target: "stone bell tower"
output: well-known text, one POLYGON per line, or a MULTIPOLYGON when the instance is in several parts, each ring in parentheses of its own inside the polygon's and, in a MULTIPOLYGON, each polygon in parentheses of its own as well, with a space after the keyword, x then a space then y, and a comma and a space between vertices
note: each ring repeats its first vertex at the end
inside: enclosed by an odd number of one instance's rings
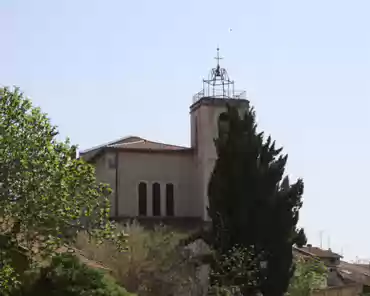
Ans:
POLYGON ((207 79, 203 79, 203 89, 193 96, 193 102, 190 107, 191 127, 191 145, 195 150, 195 154, 194 164, 196 168, 195 177, 195 182, 196 186, 195 191, 201 200, 199 201, 200 210, 200 214, 203 220, 208 220, 207 208, 208 206, 208 184, 217 156, 214 143, 214 139, 218 137, 220 118, 222 121, 222 115, 226 110, 228 105, 237 107, 242 113, 249 108, 249 102, 246 98, 246 91, 236 91, 234 88, 234 81, 230 80, 227 71, 220 66, 219 48, 217 48, 217 55, 216 57, 217 63, 216 67, 211 70, 207 79))

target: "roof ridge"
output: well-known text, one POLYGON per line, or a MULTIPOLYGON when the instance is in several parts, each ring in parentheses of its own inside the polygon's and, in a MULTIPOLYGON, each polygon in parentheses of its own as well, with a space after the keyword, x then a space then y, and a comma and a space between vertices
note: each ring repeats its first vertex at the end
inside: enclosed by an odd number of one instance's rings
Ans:
POLYGON ((162 142, 155 141, 144 139, 143 139, 144 141, 156 144, 171 146, 181 148, 188 148, 190 147, 183 146, 172 144, 170 144, 162 142))
POLYGON ((127 143, 121 143, 109 145, 106 146, 113 147, 123 145, 128 145, 140 143, 145 142, 147 141, 145 139, 141 139, 141 140, 129 142, 127 143))
POLYGON ((118 139, 112 141, 106 142, 106 143, 95 146, 92 147, 81 151, 80 153, 83 154, 96 150, 100 148, 106 147, 108 146, 117 144, 117 142, 123 141, 128 139, 131 138, 137 138, 144 139, 138 136, 129 135, 129 136, 122 137, 118 139))

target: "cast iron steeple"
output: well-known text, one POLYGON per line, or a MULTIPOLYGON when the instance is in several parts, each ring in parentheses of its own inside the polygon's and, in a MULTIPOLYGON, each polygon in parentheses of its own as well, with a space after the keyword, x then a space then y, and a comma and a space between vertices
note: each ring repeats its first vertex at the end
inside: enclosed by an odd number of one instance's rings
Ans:
POLYGON ((193 99, 193 103, 204 97, 212 98, 231 99, 246 99, 246 91, 235 91, 234 85, 234 81, 230 79, 226 69, 220 66, 220 60, 224 58, 220 57, 219 48, 217 48, 217 56, 214 58, 218 61, 216 67, 211 70, 208 76, 208 79, 203 79, 203 88, 200 92, 195 95, 193 99))

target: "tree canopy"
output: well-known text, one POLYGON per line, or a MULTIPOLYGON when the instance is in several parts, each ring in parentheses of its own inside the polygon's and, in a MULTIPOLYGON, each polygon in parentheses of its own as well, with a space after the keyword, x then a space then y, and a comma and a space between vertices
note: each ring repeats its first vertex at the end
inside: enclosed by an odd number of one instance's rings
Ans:
MULTIPOLYGON (((288 177, 284 175, 287 161, 287 155, 282 154, 282 148, 276 148, 275 143, 270 136, 266 139, 263 132, 257 132, 257 127, 254 110, 249 108, 241 118, 238 109, 229 106, 227 112, 222 115, 223 128, 215 142, 218 157, 209 184, 208 192, 209 202, 209 215, 212 220, 212 236, 211 243, 218 254, 227 254, 233 247, 238 246, 248 249, 254 258, 252 261, 257 261, 257 271, 252 274, 258 274, 252 279, 246 279, 244 296, 249 288, 249 293, 259 291, 268 296, 281 296, 287 291, 290 279, 294 272, 292 246, 305 244, 306 238, 303 230, 297 227, 300 209, 302 205, 303 182, 300 178, 296 183, 290 184, 288 177)), ((251 259, 245 261, 250 265, 251 259)))
POLYGON ((66 243, 70 243, 74 236, 81 230, 87 230, 93 235, 102 239, 110 239, 115 241, 119 247, 123 246, 124 234, 115 232, 115 226, 109 219, 110 206, 108 197, 111 191, 107 185, 96 182, 94 168, 80 159, 76 158, 77 146, 71 145, 69 141, 58 141, 56 137, 58 133, 57 129, 40 109, 33 107, 31 101, 23 96, 19 89, 0 88, 0 248, 3 252, 1 257, 0 274, 5 275, 0 283, 0 291, 11 283, 4 278, 12 280, 12 272, 18 268, 11 256, 12 252, 22 250, 32 263, 56 251, 58 247, 66 243))
POLYGON ((134 294, 129 293, 123 288, 118 285, 114 279, 101 271, 91 268, 80 262, 80 260, 71 254, 62 254, 53 257, 49 266, 43 267, 30 273, 25 285, 19 293, 13 296, 42 296, 46 295, 51 296, 134 296, 134 294))
POLYGON ((297 257, 296 262, 296 269, 294 274, 291 280, 287 294, 287 296, 310 296, 315 289, 319 289, 326 286, 327 275, 327 269, 322 261, 312 258, 303 258, 297 257))

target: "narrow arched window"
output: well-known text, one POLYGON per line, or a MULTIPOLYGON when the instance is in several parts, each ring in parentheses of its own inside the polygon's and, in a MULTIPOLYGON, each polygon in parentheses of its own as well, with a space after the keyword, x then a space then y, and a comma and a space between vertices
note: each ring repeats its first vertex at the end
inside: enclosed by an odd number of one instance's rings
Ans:
POLYGON ((166 184, 166 215, 169 216, 174 216, 174 185, 169 183, 170 184, 166 184))
POLYGON ((153 212, 153 216, 160 216, 161 214, 161 199, 160 188, 160 184, 158 183, 154 183, 152 186, 152 192, 153 212))
POLYGON ((147 184, 143 182, 141 182, 138 186, 138 200, 139 216, 146 216, 147 214, 147 184))

